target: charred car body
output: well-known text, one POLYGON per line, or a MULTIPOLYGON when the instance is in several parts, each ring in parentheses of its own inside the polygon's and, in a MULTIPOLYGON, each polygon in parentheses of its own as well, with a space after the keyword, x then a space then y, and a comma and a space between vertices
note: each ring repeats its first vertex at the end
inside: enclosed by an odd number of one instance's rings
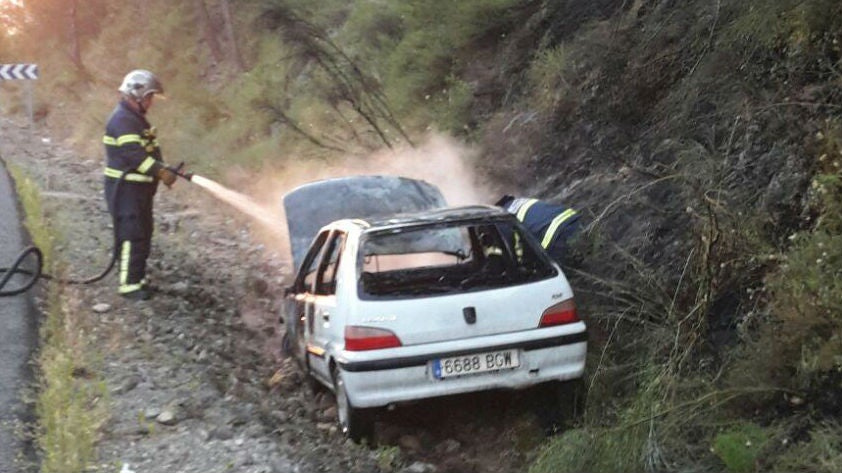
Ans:
MULTIPOLYGON (((405 214, 336 220, 322 227, 301 259, 294 283, 287 289, 283 316, 287 331, 286 346, 307 374, 336 394, 340 428, 355 441, 373 435, 374 410, 392 404, 441 396, 501 388, 518 389, 542 383, 579 379, 583 376, 587 343, 586 324, 577 316, 572 291, 561 269, 548 257, 534 237, 509 213, 491 205, 435 209, 405 214)), ((432 198, 423 205, 438 206, 444 199, 432 198)))

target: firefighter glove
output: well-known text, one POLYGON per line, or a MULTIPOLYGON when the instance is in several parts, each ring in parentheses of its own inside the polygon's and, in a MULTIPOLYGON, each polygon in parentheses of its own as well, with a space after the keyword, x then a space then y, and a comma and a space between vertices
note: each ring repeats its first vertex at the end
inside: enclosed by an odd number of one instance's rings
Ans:
POLYGON ((168 187, 172 187, 176 180, 177 176, 174 172, 169 169, 163 167, 157 172, 157 177, 168 187))

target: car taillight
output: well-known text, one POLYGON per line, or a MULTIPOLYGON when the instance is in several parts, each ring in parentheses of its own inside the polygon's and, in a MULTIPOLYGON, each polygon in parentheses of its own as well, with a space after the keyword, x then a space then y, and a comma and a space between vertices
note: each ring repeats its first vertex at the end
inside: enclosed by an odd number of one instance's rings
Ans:
POLYGON ((539 327, 547 327, 560 325, 578 322, 580 320, 577 315, 575 303, 574 303, 573 299, 568 299, 560 303, 550 307, 544 311, 540 320, 539 327))
POLYGON ((345 345, 345 349, 351 351, 360 351, 398 347, 402 345, 400 339, 392 332, 388 330, 379 328, 360 326, 346 326, 344 330, 345 345))

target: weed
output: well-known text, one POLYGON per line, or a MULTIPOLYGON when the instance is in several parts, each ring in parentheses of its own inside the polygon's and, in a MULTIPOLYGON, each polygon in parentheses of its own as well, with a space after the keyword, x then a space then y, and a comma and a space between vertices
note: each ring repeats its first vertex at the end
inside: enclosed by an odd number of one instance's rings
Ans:
POLYGON ((26 175, 24 170, 10 162, 7 167, 15 182, 16 192, 24 210, 24 224, 34 245, 40 248, 44 257, 44 268, 51 268, 53 261, 53 249, 55 241, 54 234, 44 220, 44 211, 38 187, 33 180, 26 175))
POLYGON ((532 88, 533 101, 539 109, 550 112, 557 109, 561 101, 566 99, 571 90, 571 85, 566 77, 570 72, 570 55, 568 49, 563 44, 555 47, 541 51, 531 65, 528 74, 532 88))
POLYGON ((154 421, 147 420, 145 411, 139 411, 137 419, 138 419, 138 424, 141 430, 149 436, 154 436, 155 434, 156 425, 154 421))
POLYGON ((432 105, 433 111, 433 117, 440 129, 451 132, 456 134, 463 133, 477 124, 471 124, 470 117, 470 108, 473 98, 473 92, 470 85, 452 75, 445 80, 445 88, 432 105))
POLYGON ((754 424, 744 423, 733 427, 717 435, 714 441, 712 450, 725 464, 729 473, 749 473, 755 471, 758 457, 768 439, 767 435, 762 428, 754 424))
POLYGON ((399 447, 395 446, 382 446, 377 448, 376 453, 376 460, 377 464, 382 471, 393 471, 401 464, 401 452, 399 447))
POLYGON ((538 458, 529 469, 529 473, 551 473, 582 472, 595 471, 588 466, 593 462, 593 458, 596 454, 593 443, 595 434, 585 429, 572 429, 553 439, 544 446, 538 458))

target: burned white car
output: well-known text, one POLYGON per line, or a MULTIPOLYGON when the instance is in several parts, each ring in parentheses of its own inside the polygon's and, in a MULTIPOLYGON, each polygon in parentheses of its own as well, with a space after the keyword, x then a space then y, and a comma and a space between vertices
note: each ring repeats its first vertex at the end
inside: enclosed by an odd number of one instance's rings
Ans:
POLYGON ((514 216, 499 208, 487 205, 429 210, 399 215, 337 220, 321 228, 301 261, 296 278, 287 290, 283 315, 287 331, 287 349, 298 359, 306 374, 335 393, 341 430, 356 441, 373 435, 375 409, 399 403, 449 395, 502 388, 517 389, 544 383, 582 378, 584 372, 587 340, 586 325, 577 315, 572 292, 562 271, 514 216))

